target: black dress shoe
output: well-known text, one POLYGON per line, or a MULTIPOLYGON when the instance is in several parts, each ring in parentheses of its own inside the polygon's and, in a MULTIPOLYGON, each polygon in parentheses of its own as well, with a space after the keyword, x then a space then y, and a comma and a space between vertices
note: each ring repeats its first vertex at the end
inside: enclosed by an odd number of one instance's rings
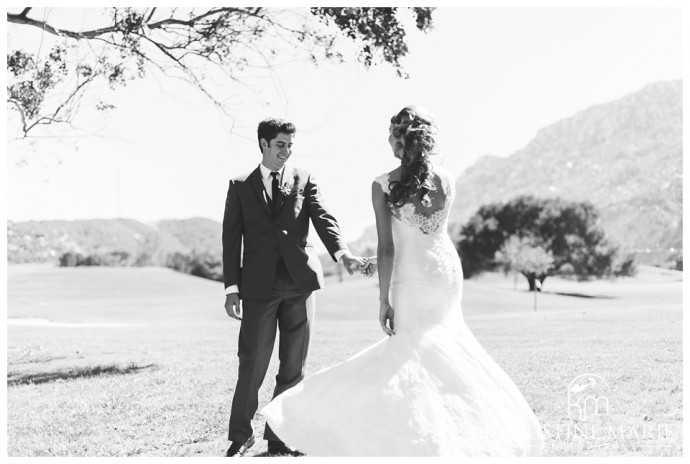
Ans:
POLYGON ((226 457, 243 456, 245 452, 253 446, 255 442, 254 436, 252 435, 245 441, 234 441, 228 449, 226 453, 226 457))
POLYGON ((269 440, 268 443, 268 454, 272 456, 303 456, 303 454, 297 451, 292 450, 283 443, 279 441, 275 441, 269 440))

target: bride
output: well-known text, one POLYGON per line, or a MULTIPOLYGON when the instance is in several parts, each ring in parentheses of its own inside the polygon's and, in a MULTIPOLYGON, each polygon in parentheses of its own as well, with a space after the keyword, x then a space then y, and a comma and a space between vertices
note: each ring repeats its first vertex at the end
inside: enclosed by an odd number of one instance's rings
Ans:
POLYGON ((400 163, 399 167, 376 178, 372 185, 372 201, 375 212, 378 237, 377 263, 380 287, 380 324, 387 337, 340 364, 317 373, 274 399, 262 412, 271 428, 290 448, 314 456, 535 456, 541 453, 544 441, 540 424, 515 384, 481 347, 463 320, 461 304, 463 277, 460 260, 447 231, 448 218, 455 194, 453 176, 431 165, 430 156, 435 153, 437 129, 431 117, 419 108, 409 105, 391 119, 389 142, 400 163))

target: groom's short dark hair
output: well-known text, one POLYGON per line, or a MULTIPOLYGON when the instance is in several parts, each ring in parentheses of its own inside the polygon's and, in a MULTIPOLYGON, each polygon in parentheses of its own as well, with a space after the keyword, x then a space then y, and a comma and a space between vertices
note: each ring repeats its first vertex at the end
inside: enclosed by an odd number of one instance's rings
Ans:
POLYGON ((277 137, 278 133, 294 134, 296 131, 296 126, 292 123, 281 119, 273 118, 268 118, 263 120, 259 123, 257 132, 260 150, 261 150, 260 140, 265 139, 270 145, 270 141, 277 137))

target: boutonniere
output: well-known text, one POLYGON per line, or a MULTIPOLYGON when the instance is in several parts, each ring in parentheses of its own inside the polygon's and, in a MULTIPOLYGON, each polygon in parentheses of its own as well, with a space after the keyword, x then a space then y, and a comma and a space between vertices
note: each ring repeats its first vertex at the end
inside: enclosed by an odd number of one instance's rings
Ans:
POLYGON ((299 189, 295 186, 291 186, 288 182, 285 183, 279 187, 280 192, 283 197, 287 197, 294 194, 301 194, 303 193, 303 189, 299 189))

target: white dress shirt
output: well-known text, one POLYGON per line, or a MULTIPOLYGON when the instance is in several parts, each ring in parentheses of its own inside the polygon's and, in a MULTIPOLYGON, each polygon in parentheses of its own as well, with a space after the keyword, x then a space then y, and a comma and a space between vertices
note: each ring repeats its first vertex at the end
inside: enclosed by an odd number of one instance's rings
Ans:
MULTIPOLYGON (((268 198, 272 199, 272 184, 273 178, 271 175, 272 171, 261 163, 259 166, 262 176, 262 180, 264 188, 264 200, 268 203, 268 198)), ((231 285, 224 290, 226 295, 233 293, 239 293, 239 289, 238 285, 231 285)), ((349 252, 349 249, 342 249, 337 251, 334 255, 338 262, 344 254, 349 252)), ((282 185, 283 181, 282 180, 285 169, 285 165, 279 172, 280 173, 278 177, 279 185, 282 185)))
MULTIPOLYGON (((268 203, 266 196, 272 200, 272 184, 273 178, 271 175, 272 171, 264 166, 263 164, 260 164, 259 167, 262 174, 262 179, 264 187, 264 199, 268 203)), ((284 166, 279 172, 278 181, 279 185, 282 185, 282 180, 285 168, 284 166)))

